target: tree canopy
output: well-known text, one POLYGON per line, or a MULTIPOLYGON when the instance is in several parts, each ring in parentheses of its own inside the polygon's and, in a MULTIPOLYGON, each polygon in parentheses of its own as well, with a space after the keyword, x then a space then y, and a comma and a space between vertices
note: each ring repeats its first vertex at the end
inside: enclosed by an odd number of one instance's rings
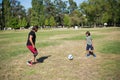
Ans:
POLYGON ((26 11, 23 5, 22 6, 18 0, 3 0, 1 4, 0 2, 0 29, 6 28, 10 27, 16 29, 22 27, 26 27, 27 25, 32 26, 37 25, 44 28, 47 26, 52 27, 59 27, 57 26, 66 27, 72 27, 76 26, 83 27, 87 26, 90 27, 100 27, 104 26, 104 23, 107 23, 107 26, 120 26, 120 7, 119 9, 120 4, 120 0, 86 0, 80 4, 78 6, 75 0, 62 1, 64 0, 32 0, 31 5, 32 3, 32 8, 30 8, 26 11))

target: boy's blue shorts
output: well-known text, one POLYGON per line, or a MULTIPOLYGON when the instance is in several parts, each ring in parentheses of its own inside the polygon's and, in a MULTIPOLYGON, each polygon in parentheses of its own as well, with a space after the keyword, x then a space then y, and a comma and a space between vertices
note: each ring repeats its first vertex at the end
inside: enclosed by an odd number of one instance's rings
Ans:
POLYGON ((94 49, 92 45, 88 45, 87 43, 86 50, 94 50, 94 49))

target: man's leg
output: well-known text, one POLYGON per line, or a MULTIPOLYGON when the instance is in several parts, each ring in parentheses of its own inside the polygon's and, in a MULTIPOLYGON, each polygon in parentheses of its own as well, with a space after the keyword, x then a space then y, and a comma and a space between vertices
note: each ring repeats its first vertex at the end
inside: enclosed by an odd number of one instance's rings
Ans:
POLYGON ((38 52, 36 48, 35 47, 33 55, 33 59, 32 62, 35 63, 37 62, 36 57, 38 54, 38 52))

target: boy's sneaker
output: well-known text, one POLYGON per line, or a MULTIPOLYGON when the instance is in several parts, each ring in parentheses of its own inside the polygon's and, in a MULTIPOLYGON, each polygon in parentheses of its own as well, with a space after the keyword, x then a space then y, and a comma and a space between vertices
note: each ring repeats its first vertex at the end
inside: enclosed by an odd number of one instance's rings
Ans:
POLYGON ((32 61, 27 61, 27 65, 32 66, 32 61))
POLYGON ((97 55, 93 54, 94 58, 96 58, 96 56, 97 55))
POLYGON ((86 56, 87 57, 91 56, 90 55, 89 52, 86 56))

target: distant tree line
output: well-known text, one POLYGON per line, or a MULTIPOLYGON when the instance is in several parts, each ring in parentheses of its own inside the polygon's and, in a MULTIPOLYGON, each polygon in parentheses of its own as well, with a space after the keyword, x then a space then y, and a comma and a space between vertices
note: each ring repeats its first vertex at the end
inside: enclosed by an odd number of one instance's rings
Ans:
POLYGON ((120 26, 120 0, 87 0, 77 6, 76 2, 73 0, 64 1, 62 0, 32 0, 32 8, 30 8, 26 11, 24 7, 25 6, 22 6, 18 0, 2 0, 2 3, 0 3, 0 29, 2 30, 5 28, 10 28, 19 29, 20 27, 24 27, 26 28, 30 26, 37 25, 43 28, 62 27, 72 27, 76 26, 83 27, 103 27, 105 22, 106 24, 107 22, 107 26, 120 26))
POLYGON ((21 5, 19 1, 15 0, 2 0, 2 3, 0 5, 1 5, 0 10, 0 23, 1 23, 0 27, 3 31, 4 28, 8 28, 8 27, 16 29, 22 27, 26 26, 27 25, 26 14, 24 7, 24 6, 21 5))

